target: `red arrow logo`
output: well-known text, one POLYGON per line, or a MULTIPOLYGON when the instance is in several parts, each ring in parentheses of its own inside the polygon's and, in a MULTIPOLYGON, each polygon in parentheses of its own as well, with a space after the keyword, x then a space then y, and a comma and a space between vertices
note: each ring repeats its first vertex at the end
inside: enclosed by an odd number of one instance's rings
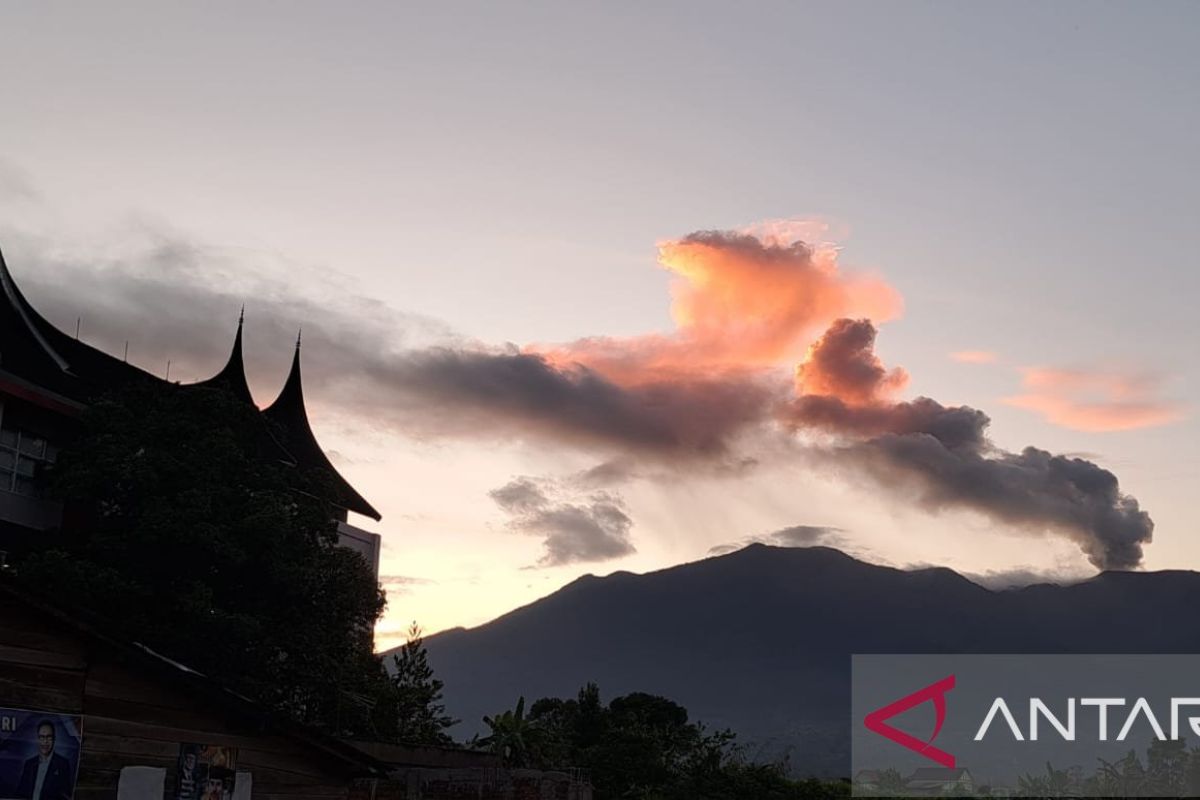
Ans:
POLYGON ((955 687, 955 676, 951 675, 868 714, 864 720, 865 727, 947 768, 955 768, 956 761, 954 756, 932 745, 941 730, 946 714, 946 693, 955 687), (934 729, 927 741, 923 741, 884 722, 927 701, 933 701, 936 717, 934 729))

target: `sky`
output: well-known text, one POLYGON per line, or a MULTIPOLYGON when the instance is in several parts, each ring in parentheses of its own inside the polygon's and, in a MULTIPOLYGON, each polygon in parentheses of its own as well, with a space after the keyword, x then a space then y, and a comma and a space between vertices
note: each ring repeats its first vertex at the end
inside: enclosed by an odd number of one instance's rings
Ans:
POLYGON ((380 646, 398 643, 413 619, 429 631, 481 623, 589 573, 656 570, 758 539, 791 547, 828 543, 882 564, 939 564, 1001 582, 1008 576, 1083 577, 1100 568, 1200 568, 1193 476, 1197 463, 1195 298, 1200 184, 1193 140, 1200 123, 1199 7, 1190 3, 396 3, 355 3, 6 3, 0 13, 0 245, 17 280, 57 324, 108 350, 180 381, 204 378, 223 364, 243 302, 251 388, 262 406, 280 389, 299 327, 313 429, 339 468, 383 514, 383 522, 355 521, 383 536, 381 574, 390 606, 376 633, 380 646))

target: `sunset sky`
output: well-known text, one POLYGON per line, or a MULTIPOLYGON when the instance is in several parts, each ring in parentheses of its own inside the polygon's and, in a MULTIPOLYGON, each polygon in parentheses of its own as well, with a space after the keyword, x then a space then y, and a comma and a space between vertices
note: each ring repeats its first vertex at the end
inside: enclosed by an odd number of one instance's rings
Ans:
POLYGON ((225 361, 243 301, 251 387, 262 406, 280 389, 300 326, 312 426, 338 467, 382 513, 383 560, 390 609, 377 634, 385 647, 415 618, 429 631, 483 622, 589 573, 658 570, 756 539, 787 545, 830 544, 883 564, 941 564, 972 574, 1082 576, 1109 565, 1155 569, 1200 568, 1195 489, 1200 426, 1195 422, 1200 175, 1194 140, 1200 125, 1200 7, 1192 3, 914 3, 599 4, 27 3, 0 10, 0 249, 32 301, 67 331, 80 319, 83 339, 156 372, 184 381, 208 377, 225 361))

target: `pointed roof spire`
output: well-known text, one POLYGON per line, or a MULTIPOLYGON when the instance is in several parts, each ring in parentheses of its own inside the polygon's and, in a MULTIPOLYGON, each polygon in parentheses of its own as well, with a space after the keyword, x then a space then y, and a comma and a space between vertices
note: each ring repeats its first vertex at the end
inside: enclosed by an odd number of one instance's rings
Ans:
POLYGON ((264 415, 280 426, 286 435, 284 443, 285 448, 299 466, 309 469, 317 469, 328 473, 332 479, 335 496, 330 499, 335 505, 377 520, 381 519, 379 512, 351 486, 329 461, 311 429, 304 401, 300 354, 300 339, 298 335, 290 371, 279 396, 263 410, 264 415))
POLYGON ((254 405, 253 397, 246 380, 243 357, 243 345, 244 309, 243 305, 239 318, 233 346, 229 357, 224 367, 214 376, 205 380, 198 382, 197 386, 211 387, 220 386, 230 391, 239 399, 249 404, 254 405))
POLYGON ((284 385, 279 395, 263 412, 270 416, 284 417, 297 420, 303 419, 307 425, 307 417, 304 402, 300 358, 300 343, 298 338, 289 372, 284 385))

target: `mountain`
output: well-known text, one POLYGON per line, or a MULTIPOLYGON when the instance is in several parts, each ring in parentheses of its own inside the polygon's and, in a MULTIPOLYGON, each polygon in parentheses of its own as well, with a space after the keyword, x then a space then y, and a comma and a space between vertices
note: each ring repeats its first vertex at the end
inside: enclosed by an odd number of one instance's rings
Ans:
POLYGON ((547 597, 474 629, 453 629, 426 639, 431 664, 445 684, 449 712, 464 721, 453 733, 466 737, 481 729, 480 717, 513 707, 517 698, 572 697, 585 682, 597 681, 606 700, 635 690, 660 694, 678 702, 711 728, 732 727, 753 754, 772 759, 787 755, 796 772, 843 776, 848 772, 849 656, 854 653, 1016 652, 1200 652, 1200 627, 1191 623, 1189 606, 1200 601, 1200 574, 1191 572, 1105 573, 1073 586, 1039 585, 993 592, 946 568, 902 570, 865 563, 832 548, 780 548, 756 544, 736 552, 643 575, 620 572, 604 577, 585 576, 547 597))

